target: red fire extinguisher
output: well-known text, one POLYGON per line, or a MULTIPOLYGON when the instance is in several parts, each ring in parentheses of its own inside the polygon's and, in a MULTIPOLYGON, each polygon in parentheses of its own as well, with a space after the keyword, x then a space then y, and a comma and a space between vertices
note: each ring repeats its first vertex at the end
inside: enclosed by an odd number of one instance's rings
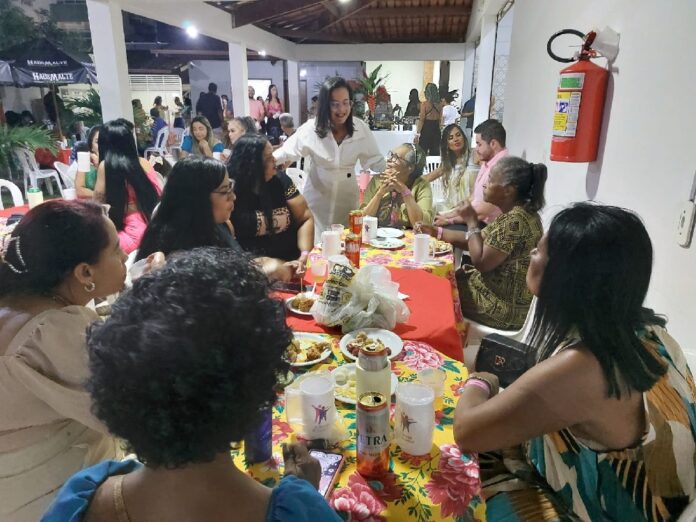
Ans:
POLYGON ((600 55, 591 46, 596 36, 596 32, 592 31, 586 34, 572 29, 565 29, 553 35, 547 43, 547 52, 554 60, 564 63, 576 62, 561 70, 557 89, 550 158, 554 161, 571 162, 590 162, 596 161, 609 73, 607 69, 594 63, 589 60, 600 55), (559 35, 570 34, 584 38, 583 46, 578 56, 571 58, 561 58, 552 51, 552 43, 559 35))

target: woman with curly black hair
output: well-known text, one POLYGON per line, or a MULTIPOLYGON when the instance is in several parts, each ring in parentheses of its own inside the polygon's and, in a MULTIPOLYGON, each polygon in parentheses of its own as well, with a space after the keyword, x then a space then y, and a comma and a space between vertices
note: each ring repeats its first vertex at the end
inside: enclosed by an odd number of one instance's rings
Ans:
MULTIPOLYGON (((167 256, 174 252, 209 246, 226 247, 239 251, 243 251, 234 236, 234 231, 229 218, 235 204, 235 184, 229 177, 224 164, 211 158, 196 156, 190 156, 176 163, 168 178, 159 208, 146 229, 135 260, 144 259, 157 252, 161 252, 167 256)), ((259 257, 255 260, 265 273, 275 280, 291 281, 298 267, 297 261, 285 262, 275 258, 259 257)))
POLYGON ((265 136, 258 134, 245 134, 237 141, 228 164, 230 178, 235 181, 237 200, 231 217, 239 242, 245 249, 257 255, 273 257, 288 261, 298 260, 301 272, 304 268, 309 251, 313 248, 314 234, 314 219, 305 199, 284 172, 276 172, 272 146, 265 136))
POLYGON ((247 256, 224 248, 198 249, 173 257, 164 268, 142 277, 114 304, 112 314, 104 323, 93 325, 88 334, 90 376, 87 385, 93 400, 95 414, 117 435, 124 440, 141 461, 105 462, 75 475, 65 486, 43 520, 48 521, 69 520, 171 520, 340 521, 317 491, 319 467, 302 446, 293 446, 294 459, 286 463, 286 469, 314 481, 314 486, 304 479, 287 475, 275 489, 268 489, 238 469, 230 456, 230 443, 242 440, 260 421, 260 412, 277 400, 274 390, 278 377, 289 371, 285 351, 292 338, 281 307, 269 297, 268 281, 247 256))

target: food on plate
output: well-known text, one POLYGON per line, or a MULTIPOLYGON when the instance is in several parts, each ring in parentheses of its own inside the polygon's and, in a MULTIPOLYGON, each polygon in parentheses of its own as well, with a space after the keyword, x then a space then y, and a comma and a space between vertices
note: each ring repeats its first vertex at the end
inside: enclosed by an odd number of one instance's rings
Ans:
POLYGON ((435 253, 439 254, 451 251, 453 246, 449 243, 444 241, 439 240, 435 240, 435 253))
POLYGON ((356 369, 355 365, 345 365, 347 366, 337 368, 333 373, 336 386, 335 391, 336 395, 345 398, 355 401, 356 399, 356 369))
POLYGON ((346 347, 351 356, 358 357, 361 348, 372 349, 379 352, 378 347, 385 347, 387 351, 387 356, 391 355, 391 350, 387 347, 384 344, 380 339, 371 338, 363 331, 357 333, 356 337, 348 343, 346 347))
POLYGON ((297 339, 293 339, 288 348, 288 359, 290 363, 301 363, 310 362, 319 359, 326 350, 331 350, 331 343, 323 341, 319 342, 313 342, 305 349, 303 349, 300 343, 297 339))
POLYGON ((297 310, 301 312, 309 312, 315 301, 316 300, 303 294, 299 294, 294 298, 292 299, 291 304, 292 308, 297 310))

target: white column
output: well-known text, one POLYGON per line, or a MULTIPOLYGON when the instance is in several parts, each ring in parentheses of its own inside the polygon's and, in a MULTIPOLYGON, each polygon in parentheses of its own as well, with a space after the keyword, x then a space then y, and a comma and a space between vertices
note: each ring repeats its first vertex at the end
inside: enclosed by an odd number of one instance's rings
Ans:
POLYGON ((490 100, 492 89, 492 82, 495 52, 495 46, 497 17, 494 13, 493 15, 486 15, 482 17, 481 38, 478 53, 478 65, 477 84, 476 86, 477 92, 474 119, 474 127, 489 118, 490 100))
POLYGON ((288 108, 290 113, 293 117, 296 127, 299 127, 301 121, 300 114, 299 76, 299 65, 297 61, 287 60, 286 62, 287 66, 288 102, 288 108))
POLYGON ((461 97, 462 105, 471 98, 473 91, 473 79, 476 51, 474 42, 465 43, 465 54, 464 65, 463 80, 461 88, 461 97))
POLYGON ((232 42, 228 42, 230 70, 231 85, 233 108, 236 117, 249 116, 248 81, 248 74, 247 51, 246 45, 232 42))
POLYGON ((132 121, 133 115, 123 26, 121 6, 119 0, 87 0, 88 15, 94 54, 95 66, 98 79, 103 121, 107 121, 122 117, 132 121))

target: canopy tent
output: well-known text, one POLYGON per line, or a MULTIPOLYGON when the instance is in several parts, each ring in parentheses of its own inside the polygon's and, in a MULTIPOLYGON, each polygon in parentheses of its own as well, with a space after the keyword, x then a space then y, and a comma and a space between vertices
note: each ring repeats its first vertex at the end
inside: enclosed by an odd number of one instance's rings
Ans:
MULTIPOLYGON (((88 59, 75 56, 61 49, 54 43, 45 38, 35 40, 17 45, 0 52, 0 84, 13 85, 18 87, 41 86, 49 86, 53 95, 54 107, 58 107, 55 92, 57 85, 84 83, 97 83, 97 78, 94 66, 88 59)), ((62 136, 60 121, 59 110, 56 110, 56 124, 62 136)))

